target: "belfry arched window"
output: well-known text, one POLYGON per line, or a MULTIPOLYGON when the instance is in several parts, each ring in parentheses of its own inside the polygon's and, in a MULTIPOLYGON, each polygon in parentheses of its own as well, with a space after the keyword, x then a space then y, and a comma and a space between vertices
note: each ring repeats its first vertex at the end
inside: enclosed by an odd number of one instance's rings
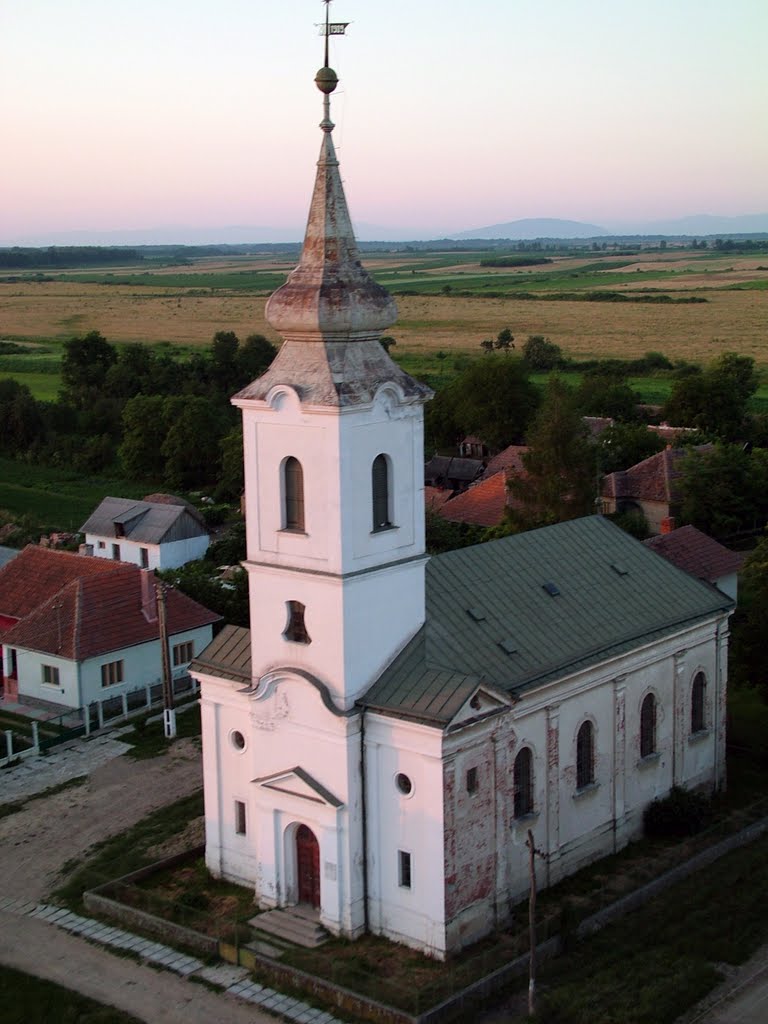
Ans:
POLYGON ((301 464, 295 457, 287 457, 283 464, 283 529, 303 532, 305 528, 305 518, 303 472, 301 464))
POLYGON ((518 818, 532 813, 534 808, 533 793, 533 760, 531 748, 525 747, 519 751, 515 759, 513 771, 514 817, 518 818))
POLYGON ((379 454, 372 463, 372 512, 373 518, 372 527, 374 532, 386 529, 392 526, 390 507, 390 468, 386 454, 379 454))
POLYGON ((577 772, 577 788, 583 788, 594 783, 594 729, 591 722, 587 721, 580 726, 577 736, 576 764, 577 772))
POLYGON ((644 699, 641 706, 640 721, 640 757, 646 757, 654 753, 656 749, 656 701, 653 694, 648 694, 644 699))
POLYGON ((691 733, 703 731, 706 727, 705 708, 706 678, 703 672, 698 672, 693 681, 691 695, 691 733))

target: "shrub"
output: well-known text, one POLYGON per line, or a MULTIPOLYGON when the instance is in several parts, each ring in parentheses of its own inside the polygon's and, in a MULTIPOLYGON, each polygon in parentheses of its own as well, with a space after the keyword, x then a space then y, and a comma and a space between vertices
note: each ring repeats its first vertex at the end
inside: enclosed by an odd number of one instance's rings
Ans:
POLYGON ((711 801, 704 795, 675 786, 666 797, 655 799, 646 809, 644 815, 644 827, 647 837, 668 838, 678 838, 695 834, 705 828, 711 818, 711 801))

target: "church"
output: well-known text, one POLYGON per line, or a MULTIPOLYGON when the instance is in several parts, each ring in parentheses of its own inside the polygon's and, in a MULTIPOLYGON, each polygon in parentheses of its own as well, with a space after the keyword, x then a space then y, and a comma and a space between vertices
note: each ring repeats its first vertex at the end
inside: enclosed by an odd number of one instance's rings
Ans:
POLYGON ((395 301, 366 273, 357 250, 333 142, 329 100, 338 80, 326 62, 314 81, 323 94, 322 143, 300 263, 266 304, 267 319, 285 340, 270 369, 233 398, 243 420, 250 629, 226 627, 190 667, 201 688, 207 865, 212 874, 251 887, 261 909, 305 905, 332 934, 354 938, 370 930, 441 959, 508 922, 511 907, 528 893, 528 831, 536 842, 538 883, 546 886, 641 835, 643 808, 676 785, 712 791, 725 784, 725 710, 730 597, 678 569, 601 517, 587 517, 428 559, 424 535, 423 408, 432 393, 397 367, 378 340, 396 320, 395 301))

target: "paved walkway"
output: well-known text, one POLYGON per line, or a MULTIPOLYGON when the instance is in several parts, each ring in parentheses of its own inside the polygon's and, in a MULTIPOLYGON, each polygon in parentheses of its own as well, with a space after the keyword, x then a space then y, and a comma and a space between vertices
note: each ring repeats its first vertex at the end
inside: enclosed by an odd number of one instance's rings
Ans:
MULTIPOLYGON (((235 997, 295 1024, 341 1024, 330 1013, 316 1009, 294 998, 282 994, 253 980, 246 969, 227 965, 206 966, 202 961, 162 944, 46 903, 37 903, 6 897, 0 899, 0 912, 35 919, 116 951, 131 954, 156 967, 172 972, 182 978, 195 977, 219 988, 224 996, 235 997)), ((229 1017, 229 1011, 223 1004, 219 1010, 222 1019, 229 1017)), ((268 1018, 257 1016, 253 1021, 263 1021, 268 1018)))
POLYGON ((0 773, 0 805, 32 796, 78 777, 82 777, 128 751, 130 746, 116 738, 116 732, 107 733, 88 738, 74 739, 53 748, 47 753, 28 758, 17 765, 4 769, 0 773))

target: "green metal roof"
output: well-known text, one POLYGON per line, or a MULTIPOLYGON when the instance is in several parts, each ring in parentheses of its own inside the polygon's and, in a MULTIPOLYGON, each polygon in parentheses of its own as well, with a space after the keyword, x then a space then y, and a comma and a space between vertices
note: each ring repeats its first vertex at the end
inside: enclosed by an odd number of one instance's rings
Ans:
POLYGON ((426 624, 361 700, 368 707, 434 724, 447 724, 481 681, 513 694, 545 681, 576 671, 670 634, 684 626, 731 609, 734 603, 718 590, 687 575, 602 517, 591 516, 437 556, 426 565, 426 624))

